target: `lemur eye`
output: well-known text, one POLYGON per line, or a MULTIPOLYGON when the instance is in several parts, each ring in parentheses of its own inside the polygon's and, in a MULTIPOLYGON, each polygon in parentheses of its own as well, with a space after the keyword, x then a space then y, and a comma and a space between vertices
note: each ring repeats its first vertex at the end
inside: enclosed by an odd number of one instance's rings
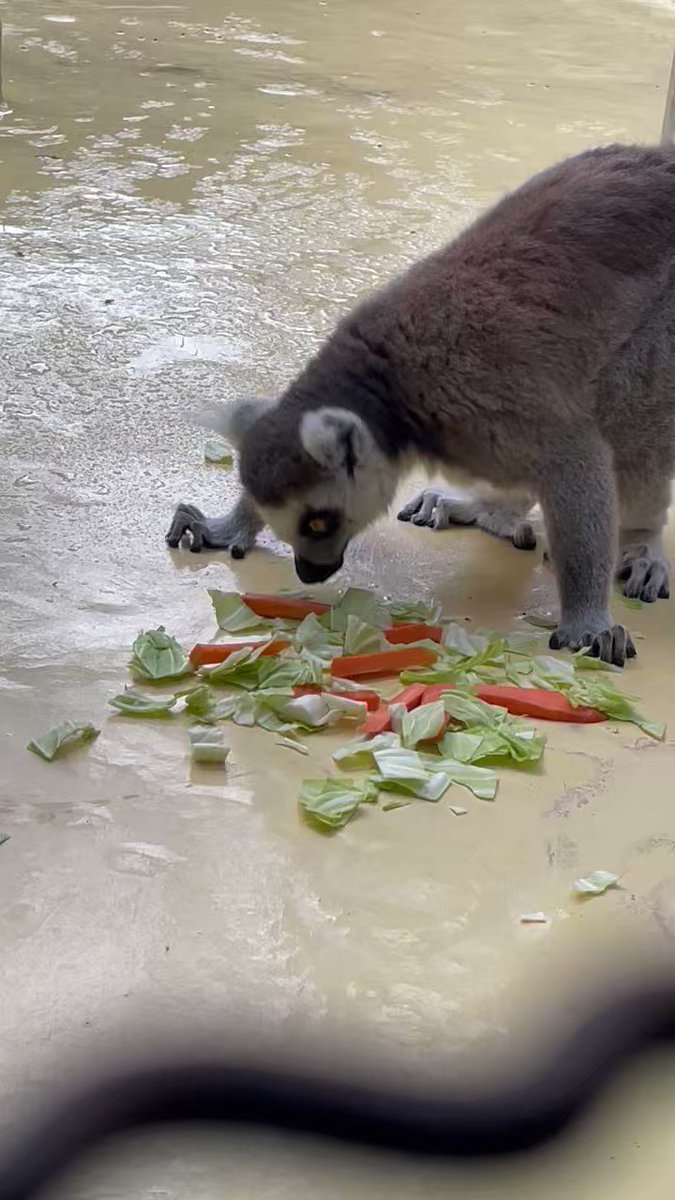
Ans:
POLYGON ((333 510, 311 510, 304 514, 300 527, 301 536, 316 540, 332 536, 338 529, 340 522, 340 516, 333 510))

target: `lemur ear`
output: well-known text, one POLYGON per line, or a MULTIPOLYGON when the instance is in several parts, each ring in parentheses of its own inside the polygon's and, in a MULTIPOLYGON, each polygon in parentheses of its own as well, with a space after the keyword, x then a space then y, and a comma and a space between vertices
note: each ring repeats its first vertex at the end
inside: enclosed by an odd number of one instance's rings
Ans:
POLYGON ((221 433, 236 449, 240 448, 243 440, 251 427, 271 406, 273 402, 269 400, 247 398, 224 405, 215 405, 203 411, 200 417, 200 424, 207 428, 221 433))
POLYGON ((350 476, 367 460, 374 446, 372 436, 362 419, 347 409, 325 407, 303 414, 300 427, 300 438, 305 451, 323 469, 331 471, 345 470, 350 476))

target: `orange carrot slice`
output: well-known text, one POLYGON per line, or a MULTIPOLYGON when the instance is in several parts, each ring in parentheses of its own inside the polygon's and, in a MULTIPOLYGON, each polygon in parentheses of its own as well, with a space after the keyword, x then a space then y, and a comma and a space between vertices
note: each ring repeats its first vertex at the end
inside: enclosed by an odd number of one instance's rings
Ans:
POLYGON ((365 736, 373 736, 388 731, 391 727, 391 714, 390 705, 403 705, 408 712, 419 706, 426 689, 424 684, 413 684, 406 688, 389 701, 385 703, 381 703, 377 710, 370 713, 362 727, 362 731, 365 736))
POLYGON ((512 714, 538 719, 584 724, 601 722, 607 719, 606 715, 599 711, 588 707, 574 707, 563 693, 541 689, 528 689, 504 685, 480 685, 476 691, 480 700, 506 708, 512 714))
POLYGON ((384 631, 384 636, 389 643, 397 645, 402 644, 409 644, 417 641, 428 640, 441 643, 443 631, 441 626, 433 626, 420 623, 410 623, 395 626, 384 631))
MULTIPOLYGON (((196 644, 190 652, 189 657, 190 664, 194 668, 222 663, 233 653, 244 648, 255 648, 260 645, 260 640, 256 641, 243 641, 232 643, 221 642, 210 644, 196 644)), ((265 646, 261 656, 278 655, 289 646, 289 642, 282 640, 274 640, 265 646)))
POLYGON ((243 594, 242 601, 257 615, 267 619, 281 619, 302 620, 311 613, 320 616, 329 611, 329 605, 317 601, 307 600, 268 594, 243 594))
MULTIPOLYGON (((601 722, 607 719, 606 715, 594 709, 586 707, 574 707, 563 693, 541 689, 530 689, 507 685, 486 685, 476 687, 477 698, 487 703, 507 709, 511 714, 535 719, 584 724, 601 722)), ((426 687, 423 703, 430 703, 436 701, 446 692, 452 690, 453 684, 438 684, 426 687)))
POLYGON ((410 667, 431 665, 436 659, 436 655, 430 648, 415 646, 403 646, 392 650, 371 654, 337 657, 331 662, 331 672, 334 677, 354 679, 366 676, 378 676, 395 674, 410 667))

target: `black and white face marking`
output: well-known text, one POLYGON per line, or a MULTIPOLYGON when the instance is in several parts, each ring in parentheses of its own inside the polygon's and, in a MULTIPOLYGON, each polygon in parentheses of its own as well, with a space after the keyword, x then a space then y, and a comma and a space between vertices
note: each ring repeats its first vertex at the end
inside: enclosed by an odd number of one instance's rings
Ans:
POLYGON ((312 541, 319 542, 334 535, 339 529, 341 522, 341 517, 339 511, 328 509, 318 509, 312 510, 311 508, 306 510, 305 514, 300 523, 299 535, 312 541))
POLYGON ((342 565, 344 554, 344 522, 340 512, 332 508, 309 508, 305 509, 299 523, 297 546, 295 557, 296 572, 301 580, 306 583, 321 582, 337 572, 342 565), (340 547, 336 557, 336 549, 340 547), (303 554, 306 543, 307 549, 303 554))
POLYGON ((381 451, 365 422, 354 413, 339 409, 323 408, 307 412, 300 424, 300 438, 304 449, 321 469, 322 479, 304 492, 290 494, 285 502, 271 506, 259 505, 261 516, 279 538, 293 546, 297 575, 305 583, 322 582, 338 571, 342 565, 347 546, 351 538, 387 510, 393 498, 398 480, 399 466, 381 451))

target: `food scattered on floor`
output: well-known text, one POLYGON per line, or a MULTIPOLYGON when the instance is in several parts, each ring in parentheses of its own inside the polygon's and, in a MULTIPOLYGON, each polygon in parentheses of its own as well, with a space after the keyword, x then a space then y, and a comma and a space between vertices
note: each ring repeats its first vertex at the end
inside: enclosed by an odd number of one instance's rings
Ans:
MULTIPOLYGON (((612 668, 583 652, 561 658, 542 652, 543 634, 472 632, 454 621, 444 621, 436 604, 385 602, 366 589, 349 588, 331 605, 291 593, 246 595, 209 590, 219 631, 214 642, 197 644, 188 654, 163 627, 141 633, 133 643, 129 673, 150 692, 132 685, 108 701, 119 717, 175 721, 186 714, 191 761, 225 768, 230 751, 217 724, 225 720, 275 733, 277 744, 308 755, 304 739, 325 729, 350 726, 355 734, 326 761, 326 778, 304 780, 298 802, 304 818, 318 829, 340 829, 363 807, 383 799, 386 812, 418 800, 436 803, 453 787, 461 787, 481 801, 494 801, 498 787, 497 769, 538 763, 544 754, 546 735, 529 721, 583 724, 612 720, 630 722, 655 739, 664 738, 665 726, 641 715, 633 700, 615 686, 612 668), (178 684, 170 696, 151 689, 178 684)), ((29 749, 49 761, 69 746, 96 738, 94 725, 67 722, 30 742, 29 749)), ((574 885, 578 893, 597 894, 616 883, 616 876, 597 871, 574 885)), ((468 809, 452 804, 454 816, 466 815, 468 809)))
POLYGON ((89 722, 79 723, 68 720, 33 738, 28 744, 27 749, 45 760, 50 762, 76 746, 84 744, 93 740, 99 736, 100 731, 89 722))
POLYGON ((596 870, 587 876, 577 879, 574 884, 574 890, 579 895, 589 896, 602 894, 618 884, 619 876, 613 873, 603 870, 596 870))
POLYGON ((232 466, 234 457, 232 448, 222 439, 218 437, 211 437, 206 442, 204 448, 204 460, 207 464, 225 466, 232 466))
POLYGON ((221 730, 211 725, 199 725, 191 727, 188 731, 192 761, 196 763, 223 766, 230 752, 230 747, 224 743, 224 736, 221 730))

